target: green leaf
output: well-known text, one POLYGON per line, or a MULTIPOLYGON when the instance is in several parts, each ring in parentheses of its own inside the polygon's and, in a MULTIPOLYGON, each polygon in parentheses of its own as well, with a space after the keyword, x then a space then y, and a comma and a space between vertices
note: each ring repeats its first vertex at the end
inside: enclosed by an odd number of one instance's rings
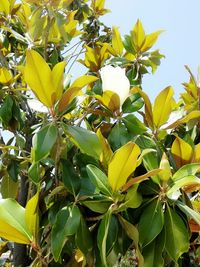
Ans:
POLYGON ((8 94, 5 98, 3 103, 0 108, 0 119, 2 120, 3 124, 5 124, 7 126, 12 118, 12 112, 13 104, 13 100, 11 96, 9 95, 8 94))
POLYGON ((88 164, 86 169, 92 183, 103 193, 108 196, 112 196, 112 190, 108 182, 108 178, 100 169, 95 166, 90 164, 89 166, 88 164))
POLYGON ((30 166, 28 170, 28 174, 29 178, 34 182, 32 183, 38 184, 40 180, 40 171, 39 164, 38 162, 34 163, 34 161, 31 166, 30 166))
POLYGON ((72 207, 65 207, 60 210, 57 215, 56 221, 52 228, 51 241, 52 251, 54 259, 56 262, 58 261, 63 247, 68 237, 75 234, 77 232, 80 222, 81 215, 79 210, 78 207, 74 206, 72 207))
POLYGON ((34 135, 33 140, 33 148, 32 152, 33 158, 35 162, 39 161, 47 157, 56 141, 57 137, 57 128, 55 125, 51 124, 47 125, 41 129, 34 135))
POLYGON ((65 186, 69 192, 75 196, 77 195, 79 191, 81 186, 81 182, 80 178, 77 173, 76 173, 74 168, 71 162, 67 160, 61 160, 63 172, 62 175, 62 179, 65 186))
POLYGON ((165 247, 167 252, 172 259, 176 262, 177 262, 179 258, 183 253, 188 251, 189 249, 189 236, 188 231, 183 221, 179 215, 172 209, 168 206, 167 209, 165 213, 165 225, 164 227, 166 235, 165 247))
POLYGON ((151 243, 162 230, 164 222, 164 217, 163 212, 162 205, 159 199, 156 199, 151 202, 144 210, 140 218, 138 228, 140 236, 140 243, 141 243, 143 247, 151 243))
POLYGON ((91 200, 86 200, 82 202, 83 204, 84 205, 90 209, 91 210, 95 212, 103 214, 106 213, 113 202, 109 199, 105 197, 95 197, 91 200))
POLYGON ((137 190, 138 190, 138 188, 139 184, 136 184, 132 186, 128 191, 125 198, 125 203, 124 203, 127 208, 136 208, 140 206, 142 202, 142 198, 141 194, 139 194, 137 190))
POLYGON ((176 181, 185 177, 190 176, 194 176, 199 170, 200 172, 200 163, 190 163, 192 164, 187 164, 182 167, 179 169, 178 170, 173 176, 172 178, 174 180, 172 181, 176 181))
POLYGON ((1 237, 14 242, 24 244, 30 244, 32 240, 32 235, 29 230, 28 227, 25 222, 25 209, 21 206, 18 203, 18 202, 12 199, 1 199, 0 202, 0 235, 1 237))
POLYGON ((71 137, 72 142, 84 153, 93 157, 97 159, 99 159, 102 152, 102 150, 100 142, 96 134, 93 132, 80 127, 74 126, 64 125, 63 123, 64 129, 69 137, 71 137))
POLYGON ((143 107, 144 103, 144 102, 140 94, 139 93, 135 93, 133 94, 125 100, 125 101, 122 106, 122 109, 124 113, 131 113, 139 110, 143 107))
POLYGON ((88 253, 92 251, 93 246, 93 242, 92 235, 86 224, 86 223, 83 217, 81 216, 80 222, 76 235, 76 244, 77 246, 81 251, 84 255, 86 258, 88 254, 88 253))
POLYGON ((148 245, 144 247, 142 253, 144 257, 144 267, 163 267, 164 265, 164 261, 162 257, 162 253, 164 249, 165 241, 165 237, 164 232, 161 232, 155 240, 148 245))
POLYGON ((110 223, 109 226, 107 239, 106 244, 106 255, 108 256, 111 251, 112 250, 114 245, 117 240, 118 234, 118 221, 116 217, 117 216, 112 215, 110 219, 110 223))
POLYGON ((145 131, 146 133, 147 129, 145 125, 135 116, 132 114, 130 114, 128 115, 122 119, 128 130, 130 132, 135 135, 140 135, 138 134, 142 135, 145 131))
POLYGON ((102 220, 98 229, 97 239, 97 243, 99 250, 102 263, 102 267, 108 267, 106 257, 106 248, 108 233, 111 217, 111 211, 109 210, 104 216, 102 220))
POLYGON ((166 194, 168 198, 175 200, 177 200, 181 193, 180 193, 179 189, 185 186, 194 185, 200 184, 200 179, 197 177, 193 175, 189 175, 175 181, 174 182, 173 186, 168 190, 166 194))
POLYGON ((17 180, 17 182, 12 181, 14 180, 12 179, 8 176, 4 176, 1 181, 1 192, 2 198, 11 198, 15 199, 17 195, 18 191, 19 184, 17 180))
POLYGON ((192 209, 185 204, 179 201, 177 201, 176 204, 180 209, 181 210, 190 218, 191 218, 196 221, 196 223, 200 225, 200 214, 196 211, 192 209))
POLYGON ((138 267, 143 267, 144 261, 143 257, 139 249, 139 234, 137 228, 132 224, 119 215, 119 221, 126 233, 128 237, 132 240, 133 240, 134 246, 136 251, 136 255, 138 259, 138 267))
POLYGON ((7 171, 9 175, 12 179, 15 183, 16 182, 18 181, 19 167, 19 162, 16 160, 12 159, 12 161, 11 159, 8 165, 7 170, 7 171))

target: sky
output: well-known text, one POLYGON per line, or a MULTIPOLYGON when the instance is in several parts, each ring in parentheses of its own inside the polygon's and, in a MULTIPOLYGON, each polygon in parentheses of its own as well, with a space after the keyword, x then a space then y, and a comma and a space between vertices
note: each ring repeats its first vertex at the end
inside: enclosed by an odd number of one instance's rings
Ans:
POLYGON ((161 53, 165 55, 166 58, 162 59, 161 64, 158 68, 157 72, 153 75, 144 75, 143 88, 149 95, 152 100, 162 89, 169 85, 171 85, 174 89, 176 98, 178 98, 179 93, 184 91, 182 83, 188 81, 189 76, 183 65, 188 65, 196 76, 197 74, 197 68, 200 63, 200 24, 199 20, 200 4, 200 0, 169 0, 165 1, 159 0, 121 0, 106 0, 106 8, 110 9, 112 12, 104 15, 101 20, 107 25, 113 25, 118 26, 122 35, 128 34, 135 24, 138 18, 141 20, 147 34, 161 29, 165 31, 160 36, 154 47, 156 49, 160 49, 161 53))

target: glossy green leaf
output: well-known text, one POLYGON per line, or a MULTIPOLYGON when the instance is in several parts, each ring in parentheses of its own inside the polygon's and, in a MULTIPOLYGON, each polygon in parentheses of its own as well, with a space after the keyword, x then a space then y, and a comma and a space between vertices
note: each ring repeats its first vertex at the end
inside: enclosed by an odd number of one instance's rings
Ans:
POLYGON ((106 255, 108 256, 111 251, 113 248, 117 240, 118 236, 118 221, 115 215, 112 215, 110 219, 110 223, 109 226, 107 239, 106 244, 106 255))
POLYGON ((88 175, 89 176, 92 183, 103 193, 108 196, 111 196, 112 194, 112 190, 108 182, 108 178, 100 169, 93 165, 87 165, 87 168, 86 168, 88 175))
POLYGON ((78 248, 79 248, 84 255, 86 258, 88 254, 91 251, 93 247, 93 242, 92 235, 83 217, 81 216, 79 227, 78 227, 76 235, 76 244, 78 248))
POLYGON ((77 206, 73 206, 71 207, 65 207, 63 208, 58 212, 55 224, 53 226, 51 236, 51 243, 52 251, 54 259, 56 262, 58 261, 63 247, 66 241, 68 236, 74 235, 77 231, 80 223, 81 215, 79 210, 77 206))
POLYGON ((121 210, 119 211, 126 210, 128 208, 137 208, 141 205, 142 201, 142 197, 140 193, 138 193, 137 189, 139 184, 134 184, 136 185, 130 186, 132 187, 128 190, 126 195, 125 198, 124 202, 120 205, 118 211, 121 210))
POLYGON ((174 210, 169 207, 168 207, 165 213, 165 231, 166 235, 165 248, 170 257, 176 262, 177 262, 179 258, 183 253, 188 251, 189 247, 189 236, 188 231, 182 219, 174 210))
POLYGON ((8 165, 7 170, 8 173, 11 179, 15 182, 19 181, 18 180, 19 168, 19 162, 17 160, 13 159, 11 159, 8 165))
POLYGON ((102 150, 100 142, 96 134, 93 132, 80 127, 65 125, 64 128, 66 132, 66 133, 71 139, 74 144, 84 153, 93 157, 97 159, 99 159, 102 152, 102 150))
POLYGON ((11 198, 15 199, 17 195, 18 191, 19 184, 18 180, 17 182, 12 181, 14 180, 12 179, 8 176, 4 176, 1 181, 1 192, 2 198, 11 198))
POLYGON ((164 222, 164 216, 163 212, 162 205, 159 199, 158 199, 151 201, 151 203, 147 206, 146 206, 140 218, 140 219, 138 227, 140 236, 140 243, 141 243, 143 247, 147 245, 153 241, 158 235, 162 230, 164 222))
POLYGON ((104 216, 102 220, 101 221, 100 225, 98 229, 97 239, 97 243, 99 250, 102 263, 102 267, 108 267, 106 257, 106 247, 108 234, 109 228, 111 217, 112 216, 110 211, 108 211, 104 216))
POLYGON ((183 187, 192 185, 196 185, 200 184, 200 179, 197 177, 193 175, 188 175, 190 176, 186 176, 175 181, 171 188, 168 190, 166 194, 168 198, 175 200, 177 200, 181 193, 180 194, 179 189, 183 187))
POLYGON ((172 181, 176 181, 183 178, 191 175, 192 176, 193 176, 198 172, 200 171, 200 163, 190 163, 192 164, 187 164, 182 167, 179 169, 178 170, 173 176, 172 178, 174 180, 172 181))
POLYGON ((164 261, 162 255, 162 253, 164 249, 165 241, 165 237, 164 232, 161 232, 155 240, 148 245, 144 247, 142 253, 144 257, 144 267, 163 267, 164 265, 164 261))
POLYGON ((0 118, 3 123, 3 124, 7 126, 12 118, 13 113, 12 115, 13 100, 11 96, 9 95, 7 95, 4 100, 2 104, 1 103, 0 112, 0 118))
POLYGON ((127 128, 129 132, 135 135, 139 135, 140 133, 140 135, 147 131, 147 129, 145 125, 135 116, 132 114, 130 114, 128 115, 122 119, 127 128))
POLYGON ((90 200, 86 200, 82 202, 83 204, 84 205, 90 209, 91 210, 95 212, 103 214, 107 212, 109 208, 112 204, 113 202, 109 199, 105 197, 96 197, 90 200))
POLYGON ((39 130, 34 136, 33 139, 33 144, 32 155, 35 162, 39 161, 47 157, 49 154, 51 150, 57 139, 57 128, 55 125, 51 124, 49 125, 47 125, 39 130))
POLYGON ((196 211, 192 209, 182 202, 178 201, 176 203, 177 205, 180 209, 181 210, 191 219, 195 220, 198 225, 200 225, 200 213, 199 213, 196 211))
POLYGON ((40 173, 39 162, 34 163, 34 161, 31 166, 30 166, 28 170, 28 174, 29 178, 34 182, 32 183, 38 184, 40 180, 40 173))
POLYGON ((0 236, 5 239, 19 243, 26 244, 30 244, 32 240, 32 235, 25 221, 25 209, 21 206, 15 200, 11 199, 1 199, 0 202, 0 236))
POLYGON ((133 94, 125 100, 125 101, 122 106, 122 109, 124 113, 131 113, 139 110, 143 107, 144 103, 144 102, 140 94, 139 93, 135 93, 133 94))
POLYGON ((75 196, 77 195, 80 189, 81 185, 81 180, 77 173, 76 173, 74 168, 71 162, 67 160, 61 160, 63 172, 62 175, 62 179, 65 186, 69 192, 75 196))

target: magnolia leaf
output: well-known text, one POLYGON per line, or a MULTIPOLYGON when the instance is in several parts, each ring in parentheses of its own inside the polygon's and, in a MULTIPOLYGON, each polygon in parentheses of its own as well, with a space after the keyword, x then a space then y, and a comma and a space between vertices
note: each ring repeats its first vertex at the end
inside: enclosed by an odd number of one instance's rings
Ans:
POLYGON ((125 184, 127 179, 130 175, 135 169, 137 165, 137 159, 140 153, 140 148, 135 143, 131 142, 129 142, 123 146, 114 153, 113 157, 110 162, 108 168, 108 180, 111 186, 113 191, 117 191, 118 190, 125 184))
POLYGON ((140 50, 142 48, 143 44, 145 41, 145 32, 142 24, 140 20, 137 20, 137 22, 135 26, 134 27, 133 31, 131 33, 132 37, 132 41, 136 49, 136 50, 140 50))
POLYGON ((55 65, 53 69, 51 74, 52 76, 52 80, 54 88, 55 91, 56 89, 56 97, 55 101, 61 98, 63 90, 64 76, 64 71, 66 64, 66 62, 62 61, 55 65))
POLYGON ((19 184, 18 180, 17 182, 13 181, 13 179, 8 176, 4 176, 1 181, 1 194, 3 198, 11 198, 15 199, 17 195, 18 191, 19 184))
POLYGON ((113 152, 108 142, 104 137, 102 134, 100 129, 98 129, 96 134, 97 134, 98 137, 102 147, 102 152, 100 158, 100 160, 106 168, 107 168, 110 161, 113 155, 113 152))
POLYGON ((174 91, 173 91, 172 87, 169 86, 159 93, 155 100, 153 110, 153 118, 156 128, 160 128, 168 119, 173 107, 172 104, 174 103, 173 98, 174 91))
POLYGON ((171 149, 171 151, 174 157, 176 164, 177 167, 179 168, 184 165, 190 162, 191 158, 192 158, 193 152, 192 148, 189 144, 179 137, 176 137, 176 138, 173 143, 171 149))
POLYGON ((200 227, 200 213, 192 209, 182 202, 178 201, 176 203, 179 208, 190 218, 193 219, 200 227))
POLYGON ((113 112, 119 110, 120 108, 120 99, 118 95, 118 94, 115 93, 111 91, 107 90, 105 91, 104 91, 102 96, 98 95, 95 96, 96 99, 100 100, 101 103, 106 107, 113 112))
POLYGON ((141 52, 145 52, 151 48, 155 43, 157 41, 158 37, 163 31, 161 30, 159 31, 157 31, 150 34, 146 35, 145 41, 142 46, 141 48, 141 52))
POLYGON ((59 102, 58 109, 59 112, 63 112, 66 108, 72 101, 77 95, 82 88, 89 84, 98 80, 98 78, 94 76, 88 75, 84 75, 75 80, 72 84, 66 91, 62 96, 62 97, 59 102))
POLYGON ((193 176, 198 172, 200 171, 200 163, 193 163, 185 165, 179 169, 178 170, 172 177, 172 180, 175 181, 176 181, 183 178, 191 175, 193 176))
POLYGON ((165 213, 165 227, 164 225, 166 235, 165 236, 165 248, 170 257, 176 262, 177 262, 179 258, 183 253, 188 251, 190 246, 189 241, 189 234, 184 222, 180 216, 174 210, 169 207, 168 207, 165 213))
POLYGON ((39 190, 27 203, 25 209, 25 218, 26 224, 28 227, 30 231, 33 236, 35 242, 37 243, 39 227, 39 215, 38 208, 39 194, 39 190))
POLYGON ((32 240, 32 235, 25 221, 25 209, 21 206, 18 203, 18 202, 12 199, 1 199, 0 202, 0 235, 1 237, 14 242, 24 244, 30 244, 32 240))
POLYGON ((0 3, 0 12, 2 12, 6 14, 7 15, 9 15, 10 11, 10 1, 8 0, 1 0, 0 3))
POLYGON ((3 68, 0 68, 0 83, 4 84, 8 84, 12 81, 13 77, 11 72, 7 69, 5 67, 1 67, 3 68))
POLYGON ((164 223, 164 217, 162 205, 159 199, 157 200, 153 200, 144 210, 140 218, 138 228, 140 235, 140 243, 141 243, 143 247, 147 245, 153 241, 158 235, 162 230, 164 223))
POLYGON ((119 31, 117 27, 113 27, 112 30, 112 47, 114 50, 116 55, 117 55, 121 56, 123 52, 123 47, 124 49, 122 39, 119 31))

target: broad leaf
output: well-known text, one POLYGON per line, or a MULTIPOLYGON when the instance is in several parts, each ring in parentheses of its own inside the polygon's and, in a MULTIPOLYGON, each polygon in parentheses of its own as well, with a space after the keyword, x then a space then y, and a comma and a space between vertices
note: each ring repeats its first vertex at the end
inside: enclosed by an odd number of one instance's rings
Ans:
POLYGON ((143 44, 145 40, 145 33, 144 29, 140 20, 137 20, 137 22, 135 26, 134 27, 133 31, 131 33, 132 37, 132 41, 136 50, 140 50, 141 49, 143 44))
POLYGON ((11 199, 1 199, 0 202, 0 235, 1 237, 11 241, 23 244, 30 244, 32 240, 32 235, 25 221, 25 209, 16 202, 15 200, 11 199))
POLYGON ((175 181, 176 181, 185 177, 189 176, 193 176, 198 172, 200 171, 200 163, 193 163, 185 165, 182 167, 173 175, 172 180, 175 181))
POLYGON ((162 205, 159 199, 156 199, 151 202, 144 210, 140 218, 139 224, 138 226, 140 237, 140 243, 141 243, 143 247, 147 245, 153 241, 158 235, 161 231, 163 227, 164 221, 164 217, 162 205))
POLYGON ((122 39, 120 35, 120 33, 117 27, 113 27, 112 30, 112 47, 114 50, 115 54, 120 56, 123 52, 123 47, 124 49, 122 39))
POLYGON ((100 169, 93 165, 87 165, 87 168, 86 168, 88 175, 89 176, 92 183, 103 193, 108 196, 112 196, 112 191, 110 185, 109 185, 107 176, 103 173, 100 169))
POLYGON ((83 128, 74 126, 66 125, 63 124, 65 130, 67 135, 70 137, 71 137, 72 142, 78 147, 79 147, 82 152, 91 156, 97 159, 99 159, 102 152, 102 150, 100 142, 97 136, 94 132, 87 130, 83 128))
POLYGON ((176 203, 179 208, 190 218, 196 221, 196 222, 200 227, 200 213, 192 209, 185 204, 179 201, 176 202, 176 203))
POLYGON ((66 207, 62 209, 58 212, 55 224, 53 226, 51 236, 51 241, 52 251, 54 259, 56 262, 58 261, 63 247, 66 241, 68 236, 74 235, 77 232, 80 222, 81 215, 79 210, 78 207, 74 206, 72 207, 66 207))
POLYGON ((102 148, 102 153, 100 157, 100 161, 102 162, 104 167, 107 168, 110 161, 113 155, 112 149, 111 148, 108 142, 104 137, 102 134, 100 129, 97 130, 97 135, 101 144, 102 148))
POLYGON ((132 114, 130 114, 128 115, 122 119, 127 128, 129 132, 135 135, 140 135, 138 134, 142 135, 145 131, 146 133, 147 129, 145 125, 135 116, 132 114))
POLYGON ((39 161, 47 157, 56 141, 57 137, 57 129, 55 125, 53 124, 49 124, 51 125, 47 125, 39 130, 34 136, 33 139, 33 144, 32 155, 35 162, 39 161))
POLYGON ((174 210, 169 207, 168 207, 165 213, 165 234, 166 232, 165 248, 170 257, 176 262, 177 262, 179 258, 183 253, 188 251, 189 247, 189 236, 188 231, 185 225, 183 220, 181 218, 174 210))
POLYGON ((18 180, 17 182, 12 181, 14 180, 8 176, 4 176, 1 181, 1 188, 0 186, 1 190, 0 189, 2 197, 3 198, 11 198, 15 199, 17 195, 18 191, 19 184, 18 180))
POLYGON ((160 94, 156 97, 153 108, 153 118, 156 128, 160 128, 168 119, 173 107, 173 96, 174 92, 172 88, 172 87, 169 86, 159 93, 160 94))
POLYGON ((141 51, 144 52, 148 50, 154 45, 157 40, 159 35, 164 31, 161 30, 159 31, 157 31, 150 34, 146 35, 145 42, 143 44, 141 48, 141 51))
POLYGON ((135 169, 137 164, 137 159, 140 153, 140 149, 135 143, 131 142, 130 142, 123 146, 114 153, 113 157, 110 162, 108 168, 108 180, 111 186, 113 191, 117 191, 118 190, 126 183, 127 179, 130 175, 135 169))

